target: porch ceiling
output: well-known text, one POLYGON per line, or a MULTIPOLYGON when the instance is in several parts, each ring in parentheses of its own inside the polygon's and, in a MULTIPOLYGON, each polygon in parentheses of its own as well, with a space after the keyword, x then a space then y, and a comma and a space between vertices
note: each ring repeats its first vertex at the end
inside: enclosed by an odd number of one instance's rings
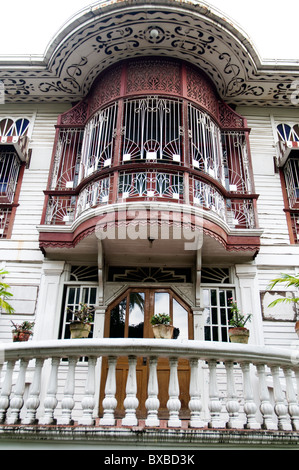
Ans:
POLYGON ((111 0, 107 2, 99 2, 75 15, 57 34, 51 42, 44 56, 17 57, 0 57, 0 79, 4 84, 6 102, 75 102, 85 97, 98 74, 111 65, 128 58, 147 56, 169 56, 187 61, 205 71, 214 83, 221 97, 231 104, 267 104, 273 106, 291 106, 292 84, 299 77, 299 66, 297 62, 262 63, 249 38, 236 26, 217 12, 193 1, 161 0, 148 3, 137 0, 133 2, 111 0))

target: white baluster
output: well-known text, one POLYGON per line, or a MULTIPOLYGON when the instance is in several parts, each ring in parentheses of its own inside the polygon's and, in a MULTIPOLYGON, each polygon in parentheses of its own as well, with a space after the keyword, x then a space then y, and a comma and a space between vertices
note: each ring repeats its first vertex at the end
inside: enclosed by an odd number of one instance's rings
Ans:
POLYGON ((189 407, 191 414, 189 426, 192 428, 200 428, 205 427, 205 424, 201 418, 202 404, 200 389, 199 372, 199 363, 198 359, 190 359, 190 367, 191 371, 189 391, 190 395, 189 407))
POLYGON ((93 417, 93 413, 95 405, 95 368, 97 359, 94 357, 88 357, 88 373, 86 382, 85 393, 82 402, 83 415, 82 418, 78 420, 78 423, 82 425, 90 425, 90 426, 94 425, 95 421, 93 417))
POLYGON ((239 414, 240 405, 238 401, 236 392, 235 387, 234 370, 234 366, 233 362, 229 361, 225 363, 227 380, 227 395, 226 408, 229 415, 229 420, 226 425, 228 429, 238 429, 243 428, 244 422, 243 424, 241 420, 239 414))
POLYGON ((161 424, 158 418, 158 412, 160 404, 158 397, 158 388, 157 367, 158 359, 155 357, 151 357, 149 361, 149 370, 148 393, 148 397, 146 401, 145 405, 148 411, 146 420, 144 425, 149 426, 157 427, 161 424))
POLYGON ((137 358, 133 356, 129 356, 128 360, 129 362, 129 367, 126 388, 126 397, 124 401, 125 412, 125 416, 122 421, 122 425, 127 426, 137 426, 138 422, 136 415, 136 410, 138 407, 139 402, 136 396, 137 392, 136 368, 137 358))
POLYGON ((179 389, 178 372, 178 358, 169 358, 170 368, 169 391, 169 399, 167 403, 167 407, 169 411, 168 427, 181 427, 181 421, 179 418, 179 412, 181 408, 181 403, 179 399, 179 395, 180 391, 179 389))
POLYGON ((251 384, 250 371, 250 363, 242 363, 241 366, 243 374, 244 396, 244 410, 246 414, 247 418, 247 422, 245 425, 245 429, 260 429, 261 427, 260 423, 257 422, 256 417, 257 407, 254 400, 252 388, 251 384))
POLYGON ((9 407, 10 401, 9 399, 10 397, 12 385, 12 379, 15 363, 14 359, 13 361, 8 361, 7 363, 6 372, 2 389, 0 400, 0 423, 4 423, 5 421, 7 411, 9 407))
POLYGON ((256 366, 259 380, 259 391, 261 404, 260 405, 260 410, 262 414, 263 418, 263 428, 269 430, 277 430, 277 424, 274 418, 274 408, 270 401, 270 396, 268 388, 266 381, 265 368, 265 364, 259 364, 256 366))
POLYGON ((278 418, 278 429, 287 431, 288 430, 292 430, 292 426, 288 418, 287 406, 285 405, 285 401, 284 396, 280 382, 279 375, 279 366, 271 366, 271 370, 273 378, 274 395, 275 401, 275 406, 274 408, 278 418))
POLYGON ((30 388, 29 397, 26 402, 26 406, 27 410, 26 417, 22 420, 22 424, 34 424, 36 421, 36 413, 40 403, 41 378, 44 359, 36 359, 35 366, 35 370, 34 374, 33 381, 30 388))
POLYGON ((57 391, 58 370, 60 362, 60 358, 52 358, 51 365, 51 370, 48 387, 47 395, 44 401, 44 415, 40 420, 39 418, 39 423, 45 425, 55 424, 56 420, 54 417, 54 412, 56 408, 58 402, 56 397, 57 391))
POLYGON ((296 395, 294 388, 293 381, 292 370, 289 368, 285 368, 284 371, 285 376, 286 380, 286 388, 288 404, 289 416, 290 414, 292 426, 294 431, 298 431, 299 429, 299 407, 297 402, 296 395))
POLYGON ((62 416, 59 420, 59 424, 69 425, 73 425, 72 415, 72 411, 75 404, 74 400, 75 380, 75 370, 77 362, 77 358, 73 357, 69 357, 68 371, 64 393, 64 396, 61 403, 62 412, 62 416))
POLYGON ((7 424, 17 424, 19 421, 20 412, 22 407, 24 403, 23 397, 25 389, 25 384, 26 372, 28 364, 28 359, 21 359, 20 364, 20 368, 18 377, 13 398, 11 400, 10 405, 11 413, 7 420, 7 424))
POLYGON ((116 369, 117 357, 108 357, 108 373, 105 386, 105 397, 102 404, 103 406, 103 418, 101 418, 100 423, 102 425, 115 426, 115 421, 114 412, 117 405, 117 401, 115 397, 116 391, 116 369))
POLYGON ((210 417, 209 428, 225 428, 226 424, 221 417, 221 412, 222 406, 221 402, 219 398, 219 394, 217 382, 217 374, 216 370, 217 364, 216 360, 210 360, 208 363, 210 376, 209 377, 209 403, 210 417))

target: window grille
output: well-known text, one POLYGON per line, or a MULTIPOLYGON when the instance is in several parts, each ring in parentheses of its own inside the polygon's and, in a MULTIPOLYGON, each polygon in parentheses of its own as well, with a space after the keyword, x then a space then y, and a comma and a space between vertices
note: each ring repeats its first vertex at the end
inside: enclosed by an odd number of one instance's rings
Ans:
POLYGON ((279 140, 285 142, 291 142, 289 141, 295 142, 299 142, 299 124, 291 125, 284 123, 282 123, 277 126, 277 131, 279 140))
POLYGON ((12 151, 2 151, 0 154, 0 203, 4 203, 9 204, 13 203, 17 182, 21 163, 16 153, 12 151))
POLYGON ((7 238, 8 234, 8 229, 11 216, 12 212, 12 209, 10 208, 0 208, 0 239, 4 239, 7 238))
POLYGON ((208 115, 191 105, 189 105, 189 129, 190 147, 191 163, 193 167, 211 176, 221 182, 225 181, 224 180, 222 157, 221 136, 220 130, 208 115))
POLYGON ((129 100, 125 102, 123 129, 123 136, 122 159, 123 163, 135 160, 153 161, 157 162, 162 161, 180 163, 182 159, 181 136, 182 132, 181 113, 181 103, 178 101, 155 97, 147 97, 136 100, 129 100))
POLYGON ((29 128, 30 122, 28 119, 24 118, 20 118, 14 121, 13 119, 9 118, 5 118, 0 121, 0 137, 17 137, 15 136, 21 137, 27 135, 29 128))
POLYGON ((89 122, 85 130, 82 154, 82 164, 80 170, 79 181, 93 173, 111 165, 113 156, 113 149, 116 132, 117 111, 118 107, 117 102, 111 106, 98 112, 89 122))
POLYGON ((81 158, 83 135, 84 130, 73 128, 68 129, 60 129, 54 160, 51 189, 54 190, 72 189, 76 187, 78 182, 78 178, 79 166, 81 158))
POLYGON ((288 195, 290 208, 298 208, 299 196, 299 158, 289 158, 285 166, 284 170, 286 185, 287 193, 288 195))

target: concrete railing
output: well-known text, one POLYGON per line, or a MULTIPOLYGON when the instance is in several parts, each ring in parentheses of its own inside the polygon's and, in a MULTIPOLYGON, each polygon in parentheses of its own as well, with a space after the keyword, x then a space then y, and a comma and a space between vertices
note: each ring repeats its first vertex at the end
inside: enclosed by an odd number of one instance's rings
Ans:
POLYGON ((245 345, 192 341, 143 339, 84 339, 2 344, 0 350, 1 389, 0 398, 0 424, 42 425, 57 424, 68 425, 73 424, 74 395, 79 393, 76 375, 80 357, 89 357, 84 366, 85 370, 83 391, 80 396, 80 415, 76 421, 81 425, 94 426, 112 426, 116 425, 115 410, 118 405, 116 399, 116 364, 119 357, 128 357, 128 372, 125 397, 123 404, 124 414, 121 424, 125 426, 134 426, 138 424, 136 412, 138 408, 136 369, 137 357, 148 358, 149 370, 147 390, 145 427, 156 427, 160 426, 157 369, 158 358, 168 358, 170 371, 167 403, 169 428, 181 428, 180 411, 181 407, 178 374, 178 359, 187 359, 190 365, 189 402, 190 419, 188 425, 192 428, 262 429, 288 431, 299 431, 299 409, 298 402, 299 378, 298 351, 294 349, 282 349, 245 345), (108 370, 102 407, 102 416, 97 415, 99 390, 96 379, 102 357, 108 358, 108 370), (58 393, 58 377, 63 368, 63 393, 58 393), (31 377, 29 391, 25 393, 26 375, 30 369, 31 377), (206 375, 205 388, 200 378, 203 369, 206 375))

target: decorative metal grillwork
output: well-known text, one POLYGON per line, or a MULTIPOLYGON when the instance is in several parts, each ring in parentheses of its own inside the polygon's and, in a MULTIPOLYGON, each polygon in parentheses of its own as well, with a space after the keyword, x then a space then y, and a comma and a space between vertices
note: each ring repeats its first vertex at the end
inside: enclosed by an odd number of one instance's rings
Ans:
POLYGON ((148 97, 136 100, 130 100, 126 101, 125 106, 123 128, 123 140, 122 161, 126 162, 134 160, 155 161, 167 161, 180 163, 182 159, 182 152, 181 137, 182 133, 181 114, 181 103, 178 101, 154 97, 148 97))
POLYGON ((0 136, 3 137, 8 137, 17 136, 19 137, 24 136, 28 133, 30 122, 28 119, 24 118, 20 118, 14 121, 13 119, 9 118, 5 118, 0 121, 0 136))
POLYGON ((189 127, 190 149, 191 164, 197 169, 204 172, 220 182, 224 183, 224 175, 222 159, 221 134, 219 129, 208 115, 191 105, 189 105, 189 127))
POLYGON ((253 202, 252 200, 240 199, 234 199, 232 200, 227 200, 227 221, 230 226, 238 228, 251 229, 255 228, 255 218, 253 202))
POLYGON ((291 213, 292 230, 293 232, 294 240, 295 244, 299 244, 299 213, 291 213))
POLYGON ((94 182, 85 187, 80 193, 77 204, 76 213, 76 218, 84 211, 91 207, 96 206, 103 204, 107 204, 109 200, 110 182, 110 178, 108 177, 98 181, 94 182))
POLYGON ((252 193, 252 185, 251 176, 249 170, 249 162, 247 150, 247 146, 245 133, 243 131, 239 132, 229 132, 231 131, 222 133, 223 163, 225 176, 224 185, 228 191, 243 193, 252 193))
POLYGON ((79 176, 79 181, 93 173, 111 165, 112 163, 114 142, 116 134, 116 125, 118 104, 116 103, 111 106, 98 112, 89 122, 85 130, 82 154, 82 163, 79 176))
POLYGON ((138 198, 140 197, 154 199, 162 198, 171 199, 178 201, 182 201, 184 197, 183 175, 179 173, 167 173, 155 171, 149 171, 145 172, 121 172, 119 178, 119 186, 118 191, 120 199, 138 198))
POLYGON ((290 208, 298 208, 299 196, 299 158, 289 158, 285 166, 284 170, 286 185, 287 192, 289 200, 289 204, 290 208))
POLYGON ((74 218, 76 202, 76 196, 50 196, 49 198, 45 220, 45 224, 50 225, 65 225, 73 223, 74 218))
POLYGON ((19 172, 21 164, 20 160, 15 152, 7 152, 5 151, 0 153, 0 203, 13 203, 19 172))
POLYGON ((83 134, 84 130, 73 128, 61 129, 59 133, 58 143, 57 143, 52 180, 51 189, 55 189, 59 190, 66 189, 72 189, 78 184, 78 174, 82 148, 83 134))
POLYGON ((193 204, 196 206, 200 206, 211 210, 217 214, 221 219, 226 220, 226 205, 224 197, 221 194, 216 188, 194 177, 193 177, 192 181, 193 197, 193 204))
POLYGON ((7 236, 8 228, 11 216, 12 210, 11 208, 1 208, 0 211, 0 238, 3 239, 7 238, 7 236))

